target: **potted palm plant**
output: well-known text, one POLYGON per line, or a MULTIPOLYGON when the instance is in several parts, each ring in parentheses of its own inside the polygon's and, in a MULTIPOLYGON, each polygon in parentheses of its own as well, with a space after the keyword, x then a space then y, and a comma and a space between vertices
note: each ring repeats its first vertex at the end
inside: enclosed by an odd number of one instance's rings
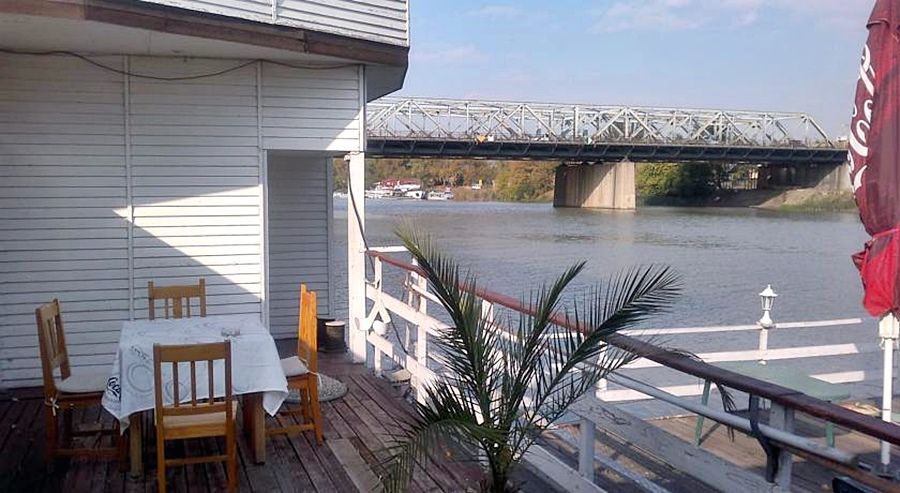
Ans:
POLYGON ((386 491, 404 491, 417 465, 425 465, 428 454, 441 449, 466 456, 479 464, 484 472, 482 491, 504 492, 516 489, 510 478, 523 456, 542 432, 563 416, 569 406, 588 392, 606 375, 631 361, 634 356, 606 343, 607 337, 669 307, 679 291, 679 279, 666 267, 653 266, 628 270, 564 305, 562 296, 569 285, 584 268, 584 262, 575 263, 554 281, 533 291, 525 304, 528 312, 511 314, 504 320, 483 316, 477 293, 477 279, 440 251, 429 236, 404 227, 396 233, 422 269, 432 291, 453 321, 437 340, 441 368, 436 379, 425 388, 424 404, 417 404, 417 418, 402 431, 388 451, 381 478, 386 491), (554 314, 563 316, 568 327, 581 327, 579 331, 564 329, 553 322, 554 314))

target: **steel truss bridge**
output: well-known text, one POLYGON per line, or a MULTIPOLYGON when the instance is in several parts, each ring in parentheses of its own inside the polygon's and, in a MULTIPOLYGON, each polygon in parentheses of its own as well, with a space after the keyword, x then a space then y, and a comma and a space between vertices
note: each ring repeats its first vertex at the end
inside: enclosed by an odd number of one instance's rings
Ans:
POLYGON ((596 162, 622 160, 667 162, 705 162, 794 164, 840 164, 846 160, 846 148, 830 139, 818 123, 808 114, 799 113, 615 106, 473 101, 464 100, 383 98, 367 104, 367 153, 373 156, 388 157, 438 157, 512 159, 540 159, 579 162, 596 162))

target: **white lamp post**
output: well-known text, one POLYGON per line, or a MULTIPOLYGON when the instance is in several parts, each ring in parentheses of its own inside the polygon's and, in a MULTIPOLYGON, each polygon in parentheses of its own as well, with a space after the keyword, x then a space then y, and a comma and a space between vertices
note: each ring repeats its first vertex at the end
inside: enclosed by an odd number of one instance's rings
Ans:
POLYGON ((775 299, 779 295, 772 289, 771 285, 767 285, 766 289, 759 293, 763 314, 758 323, 761 328, 759 340, 760 364, 766 364, 766 355, 768 343, 768 330, 776 327, 771 317, 771 312, 773 308, 775 299))
MULTIPOLYGON (((894 377, 893 350, 896 342, 900 336, 900 322, 892 313, 888 313, 879 320, 879 334, 883 347, 883 384, 882 407, 882 420, 892 422, 893 381, 894 377)), ((883 471, 887 473, 891 458, 891 443, 881 440, 881 463, 883 471)))

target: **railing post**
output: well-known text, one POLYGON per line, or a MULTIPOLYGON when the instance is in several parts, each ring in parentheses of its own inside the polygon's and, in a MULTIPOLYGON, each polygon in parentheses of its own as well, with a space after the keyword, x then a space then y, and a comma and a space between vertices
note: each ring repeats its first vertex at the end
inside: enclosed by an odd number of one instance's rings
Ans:
MULTIPOLYGON (((777 471, 775 477, 775 484, 779 491, 791 491, 792 462, 793 458, 790 452, 783 448, 781 448, 778 458, 777 471)), ((794 432, 795 425, 794 414, 794 410, 784 406, 776 402, 772 402, 770 413, 770 426, 790 433, 794 432)))
POLYGON ((348 343, 351 355, 354 362, 360 363, 366 361, 366 337, 361 326, 366 318, 366 259, 364 235, 365 231, 365 206, 364 202, 365 184, 365 154, 361 152, 352 152, 347 155, 348 167, 348 200, 347 241, 348 311, 348 343))
POLYGON ((761 327, 759 337, 759 357, 760 355, 759 363, 764 365, 767 363, 768 343, 768 333, 769 329, 766 327, 761 327))
MULTIPOLYGON (((600 399, 603 399, 608 388, 608 380, 605 376, 597 382, 595 393, 595 396, 600 399)), ((602 365, 607 357, 609 349, 608 343, 600 350, 597 361, 597 365, 602 365)))
MULTIPOLYGON (((377 291, 376 298, 379 299, 383 296, 383 263, 381 259, 375 256, 373 263, 373 271, 374 280, 373 285, 377 291)), ((382 365, 383 353, 377 345, 369 344, 368 339, 369 332, 367 330, 365 334, 366 340, 366 347, 368 353, 368 347, 372 346, 373 351, 372 368, 377 376, 382 376, 382 365)), ((377 322, 373 321, 373 326, 377 322)))
MULTIPOLYGON (((427 369, 428 352, 427 351, 428 326, 421 323, 417 325, 416 348, 415 354, 416 362, 418 367, 427 369)), ((427 291, 427 278, 417 273, 413 273, 413 280, 419 290, 417 297, 419 305, 415 307, 422 316, 427 315, 427 298, 421 294, 427 291)), ((415 376, 416 388, 416 398, 420 403, 424 403, 424 395, 425 377, 424 373, 420 369, 415 376)), ((413 264, 419 265, 414 259, 413 264)))
POLYGON ((595 452, 595 426, 594 422, 587 418, 581 417, 579 423, 579 475, 593 482, 594 476, 595 452))

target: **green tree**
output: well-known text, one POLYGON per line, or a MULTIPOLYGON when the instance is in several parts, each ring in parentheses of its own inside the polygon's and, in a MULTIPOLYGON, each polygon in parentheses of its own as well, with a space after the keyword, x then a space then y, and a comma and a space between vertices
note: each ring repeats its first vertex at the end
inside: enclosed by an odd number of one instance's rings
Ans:
POLYGON ((506 165, 498 172, 494 179, 494 188, 497 200, 505 201, 531 201, 538 200, 552 191, 554 184, 555 163, 533 162, 514 162, 506 165))
POLYGON ((660 163, 656 164, 638 164, 636 183, 638 194, 642 199, 649 200, 658 199, 666 197, 687 198, 707 197, 719 190, 723 182, 727 179, 728 171, 724 165, 702 164, 683 164, 660 163))
POLYGON ((484 317, 477 296, 477 281, 471 273, 462 272, 458 264, 440 252, 428 237, 402 229, 398 234, 423 271, 430 288, 453 321, 437 341, 444 367, 436 379, 424 389, 424 404, 417 404, 417 417, 390 452, 382 479, 387 491, 404 491, 417 464, 422 464, 429 453, 450 445, 469 460, 483 459, 484 491, 501 492, 511 491, 510 475, 538 436, 560 418, 573 403, 595 387, 599 380, 632 360, 634 356, 608 344, 607 338, 621 330, 632 327, 670 305, 679 291, 679 280, 666 268, 652 267, 627 271, 586 295, 583 303, 572 303, 573 309, 564 316, 571 326, 584 327, 583 331, 557 329, 553 319, 562 304, 562 297, 567 287, 586 265, 582 261, 568 269, 552 284, 533 291, 526 313, 518 313, 518 326, 504 327, 505 319, 484 317))

